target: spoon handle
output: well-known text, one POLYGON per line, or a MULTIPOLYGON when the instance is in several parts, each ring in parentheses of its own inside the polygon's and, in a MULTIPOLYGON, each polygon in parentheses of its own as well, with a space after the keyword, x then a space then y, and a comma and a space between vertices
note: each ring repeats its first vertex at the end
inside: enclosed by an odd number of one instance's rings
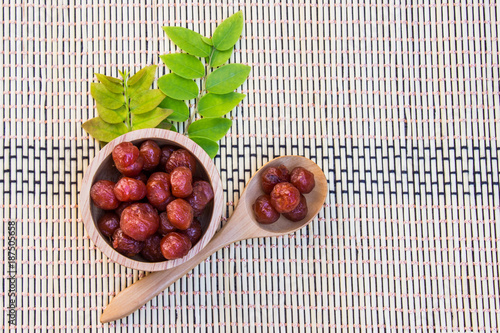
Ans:
MULTIPOLYGON (((252 223, 239 224, 245 221, 240 220, 232 226, 229 220, 225 225, 200 252, 184 263, 174 268, 159 272, 155 272, 146 276, 125 289, 112 299, 100 317, 100 322, 105 323, 120 319, 132 313, 186 274, 208 257, 225 246, 237 241, 245 239, 256 237, 255 229, 251 227, 252 223)), ((241 218, 241 214, 234 213, 233 218, 237 215, 241 218)))

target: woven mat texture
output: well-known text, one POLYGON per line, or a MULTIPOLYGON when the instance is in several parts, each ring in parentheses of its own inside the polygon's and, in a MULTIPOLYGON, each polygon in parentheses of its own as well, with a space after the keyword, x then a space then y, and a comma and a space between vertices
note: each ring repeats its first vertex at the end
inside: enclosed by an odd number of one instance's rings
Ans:
POLYGON ((11 327, 18 332, 96 331, 101 332, 155 332, 163 329, 180 332, 307 332, 399 330, 426 331, 497 331, 500 324, 500 204, 499 171, 500 136, 499 5, 492 1, 276 1, 272 0, 244 1, 51 1, 4 1, 0 6, 0 118, 1 160, 4 172, 0 173, 3 275, 0 330, 8 330, 9 290, 8 231, 16 230, 16 325, 11 327), (134 71, 147 64, 159 64, 159 75, 167 72, 158 55, 177 51, 161 29, 166 25, 184 26, 209 36, 219 21, 239 10, 245 12, 244 32, 230 61, 252 65, 250 79, 238 90, 249 96, 230 114, 235 122, 215 160, 221 176, 226 204, 221 225, 230 216, 249 177, 268 160, 281 155, 294 154, 310 157, 324 170, 329 182, 329 195, 319 215, 308 227, 285 237, 242 241, 219 251, 128 318, 107 325, 98 320, 103 309, 116 294, 146 274, 111 263, 90 241, 79 215, 78 198, 82 176, 100 147, 80 126, 97 114, 88 88, 96 72, 117 76, 119 68, 134 71))

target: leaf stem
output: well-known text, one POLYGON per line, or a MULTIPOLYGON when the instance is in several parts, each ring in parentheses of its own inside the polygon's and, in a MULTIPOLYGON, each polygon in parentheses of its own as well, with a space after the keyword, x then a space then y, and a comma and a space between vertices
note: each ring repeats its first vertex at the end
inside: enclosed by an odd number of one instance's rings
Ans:
POLYGON ((195 102, 195 106, 194 110, 192 114, 188 120, 184 130, 184 135, 187 135, 187 130, 189 126, 193 123, 196 118, 196 116, 198 113, 198 105, 201 98, 207 93, 206 88, 206 80, 209 73, 211 60, 215 50, 215 49, 212 45, 212 49, 207 61, 205 63, 205 74, 203 78, 202 77, 201 88, 202 88, 200 93, 196 99, 195 102))
POLYGON ((124 92, 125 98, 125 104, 127 116, 126 121, 126 125, 130 132, 132 129, 132 121, 130 113, 130 102, 128 94, 128 73, 127 75, 123 75, 124 92))

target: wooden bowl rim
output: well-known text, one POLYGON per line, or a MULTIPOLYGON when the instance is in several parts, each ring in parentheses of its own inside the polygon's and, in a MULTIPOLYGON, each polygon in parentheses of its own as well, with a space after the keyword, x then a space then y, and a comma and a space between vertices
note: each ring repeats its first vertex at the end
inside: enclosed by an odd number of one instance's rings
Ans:
POLYGON ((223 203, 223 195, 220 177, 219 173, 213 162, 206 152, 198 145, 187 137, 181 134, 171 131, 160 129, 143 129, 133 131, 125 134, 113 140, 100 150, 90 163, 83 177, 80 193, 79 207, 81 216, 86 229, 90 237, 98 249, 114 262, 130 268, 146 271, 161 271, 175 267, 187 261, 195 255, 208 244, 218 227, 222 213, 223 203), (139 261, 125 256, 116 251, 103 237, 97 228, 92 215, 91 206, 90 191, 95 175, 103 161, 111 154, 114 147, 120 143, 128 141, 149 140, 166 140, 170 141, 174 144, 190 151, 204 168, 209 177, 214 191, 214 195, 212 215, 206 230, 203 236, 187 255, 179 259, 152 263, 139 261))

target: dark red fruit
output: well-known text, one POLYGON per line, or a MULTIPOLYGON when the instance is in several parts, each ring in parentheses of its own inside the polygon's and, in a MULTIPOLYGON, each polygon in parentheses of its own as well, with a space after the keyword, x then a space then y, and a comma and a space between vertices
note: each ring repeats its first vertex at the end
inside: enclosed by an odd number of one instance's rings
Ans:
POLYGON ((295 222, 301 221, 306 218, 307 214, 308 214, 308 210, 306 198, 302 195, 301 194, 299 204, 295 209, 288 213, 284 213, 283 216, 289 220, 295 222))
POLYGON ((166 164, 166 170, 168 173, 172 172, 176 168, 182 166, 188 167, 191 170, 192 174, 195 174, 196 168, 196 160, 193 155, 190 154, 187 150, 183 149, 179 149, 171 153, 171 154, 166 164))
POLYGON ((139 149, 130 142, 123 142, 114 147, 112 153, 112 157, 116 167, 126 167, 130 166, 135 163, 139 155, 139 149))
POLYGON ((279 219, 280 215, 276 210, 271 204, 271 199, 269 195, 265 194, 258 197, 255 202, 253 206, 254 213, 256 218, 257 222, 264 224, 270 224, 275 222, 279 219))
POLYGON ((138 241, 132 238, 127 235, 119 228, 112 234, 112 242, 113 248, 122 254, 128 257, 132 257, 138 254, 142 250, 144 246, 144 242, 138 241))
POLYGON ((120 205, 120 201, 116 197, 113 191, 115 184, 114 182, 107 180, 100 180, 93 184, 90 191, 90 195, 92 200, 97 207, 106 210, 111 210, 115 209, 120 205))
POLYGON ((140 253, 147 260, 151 262, 158 262, 166 260, 161 251, 161 244, 162 236, 156 234, 146 239, 144 243, 144 247, 140 253))
POLYGON ((165 235, 169 233, 174 231, 178 231, 178 229, 169 222, 166 212, 163 212, 159 215, 160 219, 160 225, 158 231, 161 235, 165 235))
POLYGON ((214 194, 211 185, 207 182, 202 180, 198 180, 193 183, 193 189, 192 193, 189 197, 185 198, 192 207, 194 212, 194 216, 200 216, 208 203, 214 198, 214 194))
POLYGON ((147 203, 135 203, 124 209, 120 221, 120 227, 123 231, 126 234, 132 238, 139 241, 144 241, 151 236, 156 233, 159 227, 159 217, 155 208, 147 203))
POLYGON ((275 185, 271 193, 271 203, 278 213, 287 213, 291 211, 297 207, 300 201, 300 193, 298 189, 291 184, 287 182, 283 182, 275 185))
POLYGON ((166 173, 162 172, 156 172, 151 175, 146 185, 147 193, 147 197, 150 203, 156 208, 160 211, 165 211, 167 204, 171 201, 170 182, 170 175, 166 173))
POLYGON ((297 167, 292 170, 290 180, 291 184, 295 186, 301 193, 306 194, 311 192, 315 186, 314 174, 302 167, 297 167))
POLYGON ((188 202, 182 199, 176 199, 168 204, 166 208, 167 216, 168 219, 171 224, 178 229, 185 230, 189 228, 193 220, 193 210, 191 206, 190 206, 188 202))
POLYGON ((181 231, 180 232, 188 236, 191 242, 192 246, 194 246, 198 241, 201 237, 202 233, 202 227, 200 223, 197 219, 193 219, 191 225, 188 229, 181 231))
POLYGON ((144 170, 151 171, 155 169, 159 165, 160 161, 161 154, 161 150, 157 143, 151 140, 147 140, 142 143, 140 147, 140 156, 142 156, 144 160, 144 170))
POLYGON ((184 198, 188 196, 192 193, 193 189, 192 184, 192 174, 190 169, 186 167, 182 166, 174 169, 170 175, 170 179, 171 189, 172 195, 179 198, 184 198))
POLYGON ((270 167, 265 170, 262 175, 262 189, 266 194, 270 194, 275 185, 282 182, 289 182, 290 176, 288 169, 283 165, 277 167, 270 167))
POLYGON ((114 187, 114 193, 117 199, 123 202, 133 201, 137 201, 143 199, 146 195, 146 185, 142 181, 132 178, 127 177, 123 177, 118 181, 114 187))
POLYGON ((161 155, 159 165, 160 169, 164 171, 166 170, 166 165, 173 151, 175 151, 177 148, 173 146, 167 145, 168 146, 163 146, 161 149, 161 155))
POLYGON ((97 226, 103 235, 107 237, 111 237, 115 231, 119 228, 120 222, 120 218, 116 213, 110 212, 106 212, 99 220, 97 226))
POLYGON ((161 252, 165 258, 171 260, 181 258, 185 256, 188 253, 192 246, 188 236, 176 232, 172 232, 163 237, 161 241, 161 252))

